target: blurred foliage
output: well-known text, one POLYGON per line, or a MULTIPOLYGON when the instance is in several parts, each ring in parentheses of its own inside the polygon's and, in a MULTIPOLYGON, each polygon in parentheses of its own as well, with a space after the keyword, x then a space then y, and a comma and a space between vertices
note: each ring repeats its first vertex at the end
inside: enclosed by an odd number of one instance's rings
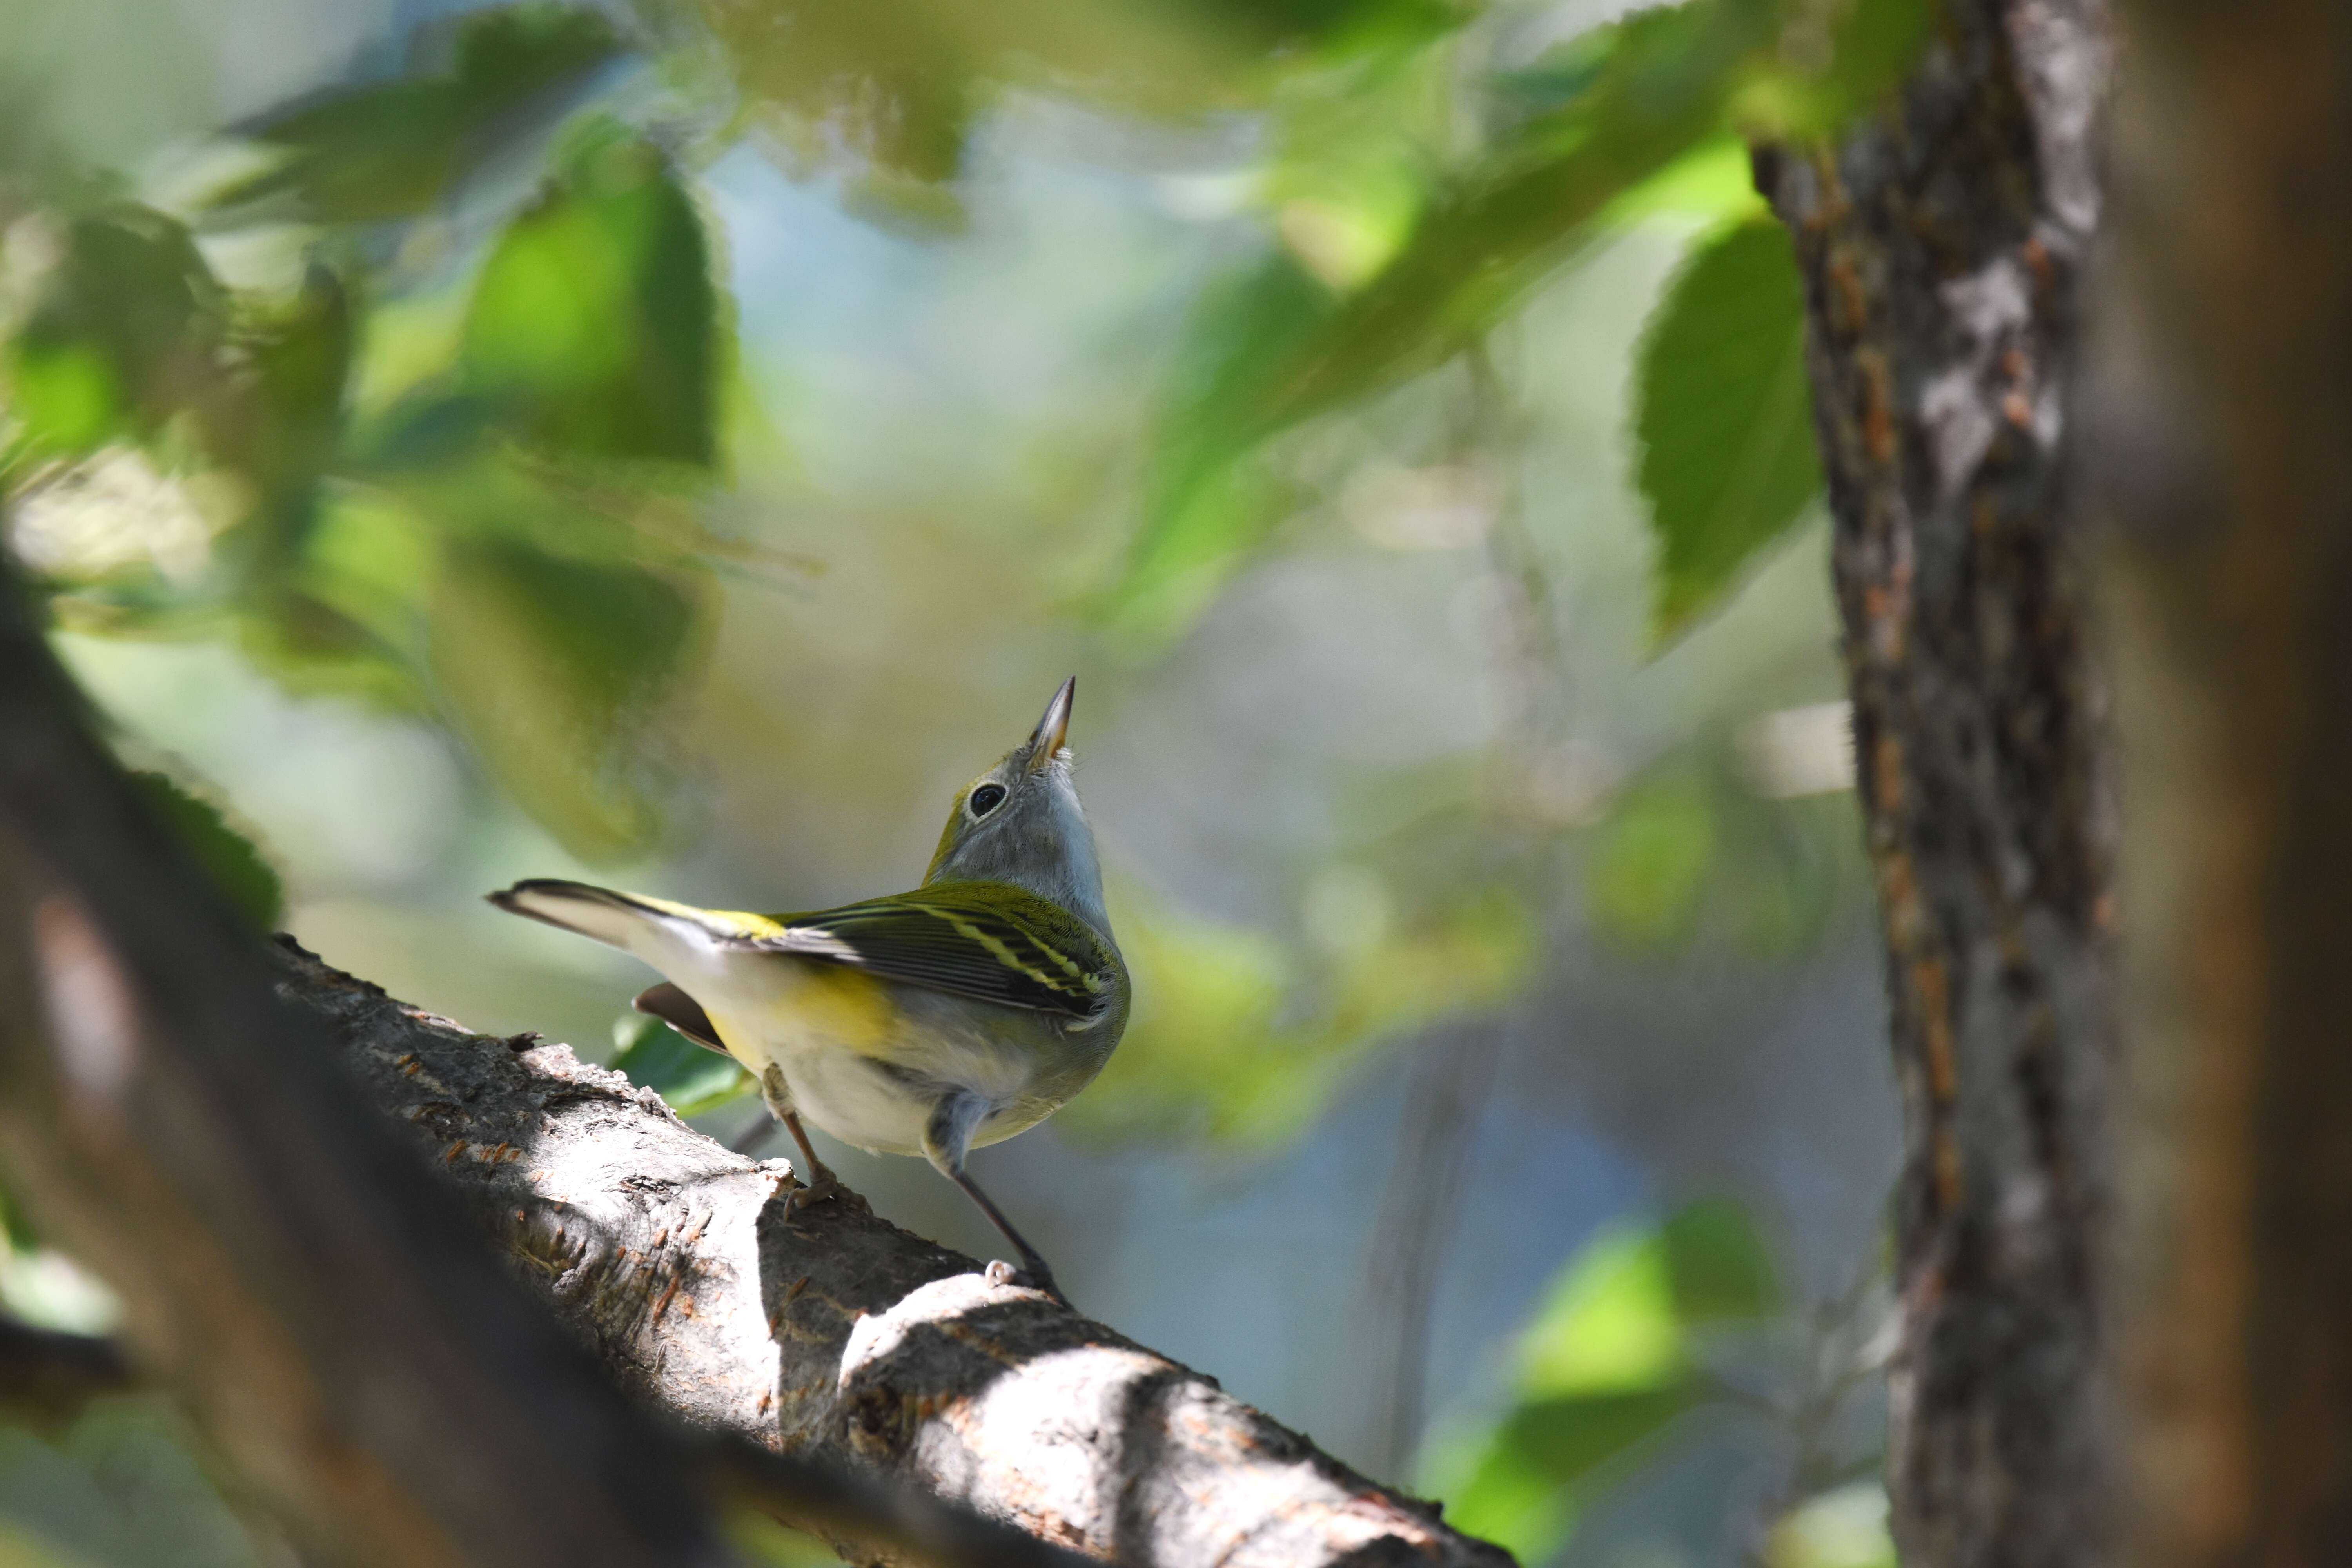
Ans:
POLYGON ((655 1089, 680 1118, 695 1117, 754 1093, 757 1086, 751 1076, 730 1058, 710 1050, 649 1016, 632 1014, 616 1020, 614 1032, 617 1051, 608 1065, 642 1088, 655 1089))
POLYGON ((1678 1420, 1708 1398, 1706 1355, 1717 1340, 1759 1328, 1782 1308, 1781 1289, 1767 1247, 1746 1212, 1726 1199, 1691 1204, 1652 1229, 1621 1228, 1597 1237, 1565 1266, 1519 1343, 1510 1407, 1488 1428, 1447 1438, 1424 1464, 1424 1474, 1455 1527, 1500 1542, 1527 1563, 1543 1563, 1564 1542, 1591 1490, 1663 1443, 1678 1420))
POLYGON ((1699 914, 1708 872, 1716 858, 1717 825, 1707 781, 1686 773, 1648 781, 1625 795, 1595 833, 1586 868, 1586 910, 1598 927, 1632 946, 1662 947, 1687 938, 1699 914))
POLYGON ((151 812, 178 838, 200 870, 215 882, 237 914, 257 931, 276 931, 285 908, 279 875, 256 847, 251 828, 231 822, 227 809, 163 773, 141 770, 129 775, 151 812))
POLYGON ((1630 952, 1673 952, 1711 936, 1731 949, 1764 959, 1790 959, 1820 941, 1837 911, 1839 892, 1859 873, 1852 819, 1843 805, 1822 801, 1759 799, 1749 781, 1701 752, 1669 756, 1625 786, 1583 838, 1582 904, 1593 930, 1630 952))
POLYGON ((150 438, 211 389, 225 333, 224 297, 184 226, 153 211, 119 203, 77 217, 66 224, 47 287, 7 345, 9 402, 25 451, 37 455, 89 453, 112 440, 150 438))
MULTIPOLYGON (((49 204, 10 233, 19 300, 5 326, 5 483, 25 537, 74 510, 29 555, 66 626, 133 636, 226 631, 290 689, 341 691, 444 720, 514 800, 585 861, 641 856, 663 830, 661 715, 708 650, 714 566, 730 552, 694 506, 722 466, 734 319, 681 149, 706 157, 750 126, 906 190, 950 179, 984 102, 1028 88, 1176 118, 1247 108, 1265 126, 1251 193, 1272 248, 1207 291, 1163 396, 1144 523, 1107 605, 1116 626, 1158 637, 1182 626, 1307 495, 1345 477, 1301 468, 1277 436, 1368 402, 1481 339, 1593 237, 1664 205, 1725 222, 1662 305, 1641 363, 1643 476, 1659 537, 1660 627, 1689 625, 1817 488, 1802 426, 1792 275, 1745 181, 1740 138, 1815 136, 1882 95, 1925 33, 1922 0, 1702 0, 1638 12, 1528 57, 1465 40, 1478 13, 1432 0, 1330 0, 1105 8, 1040 0, 1005 8, 914 0, 859 10, 708 1, 645 10, 630 37, 599 11, 545 5, 491 7, 417 27, 397 72, 311 94, 226 128, 242 165, 173 212, 127 198, 119 181, 14 178, 15 200, 49 204), (228 281, 206 259, 212 238, 251 233, 299 249, 299 279, 228 281), (723 120, 694 99, 709 44, 738 98, 723 120), (108 514, 135 510, 152 550, 110 545, 108 514), (683 96, 647 99, 633 58, 660 65, 683 96), (517 170, 547 172, 518 202, 517 170)), ((1321 976, 1286 960, 1209 961, 1216 940, 1171 938, 1171 992, 1167 1016, 1277 1045, 1251 1054, 1219 1125, 1286 1128, 1360 1044, 1500 990, 1474 962, 1458 984, 1391 954, 1321 976)), ((1587 881, 1602 925, 1654 945, 1687 927, 1709 819, 1669 791, 1641 793, 1604 829, 1587 881)))
POLYGON ((122 636, 227 631, 289 688, 336 690, 446 718, 518 801, 583 859, 640 855, 659 835, 658 784, 643 742, 648 722, 698 661, 710 612, 708 557, 725 549, 677 506, 707 487, 719 450, 730 332, 701 216, 673 156, 647 132, 591 111, 551 133, 550 110, 619 54, 609 23, 589 11, 528 6, 484 11, 422 31, 408 76, 329 91, 232 129, 270 153, 266 169, 220 184, 194 214, 207 237, 298 221, 307 258, 295 283, 233 287, 215 274, 186 218, 118 197, 41 214, 11 231, 12 260, 34 279, 7 336, 1 474, 61 624, 122 636), (497 205, 460 199, 464 174, 547 143, 553 165, 534 198, 482 228, 488 240, 468 268, 385 265, 385 226, 497 205), (182 545, 169 556, 102 547, 135 500, 147 536, 170 513, 182 545), (420 314, 454 291, 456 333, 419 332, 420 314), (137 498, 95 481, 142 463, 137 498))
POLYGON ((37 1327, 78 1333, 110 1332, 119 1320, 119 1303, 110 1290, 60 1253, 46 1246, 14 1195, 0 1189, 0 1312, 37 1327))
POLYGON ((1762 1568, 1896 1568, 1897 1557, 1888 1525, 1888 1500, 1882 1484, 1871 1481, 1846 1485, 1821 1494, 1791 1510, 1769 1531, 1761 1554, 1762 1568))
MULTIPOLYGON (((1344 1073, 1377 1044, 1411 1035, 1446 1016, 1492 1009, 1518 991, 1535 954, 1538 931, 1524 902, 1504 888, 1486 886, 1410 925, 1375 917, 1311 967, 1264 932, 1185 917, 1130 888, 1118 890, 1115 920, 1135 985, 1135 1009, 1121 1044, 1093 1087, 1059 1113, 1058 1123, 1076 1137, 1215 1138, 1264 1148, 1294 1137, 1318 1114, 1344 1073)), ((1357 910, 1381 909, 1382 896, 1377 888, 1357 892, 1357 910)))
POLYGON ((337 224, 415 216, 430 207, 451 187, 563 107, 567 95, 621 54, 623 47, 604 15, 590 9, 531 5, 484 10, 464 19, 431 22, 412 33, 405 69, 393 79, 320 93, 231 126, 230 132, 258 145, 263 167, 227 183, 213 194, 212 204, 224 218, 337 224))
MULTIPOLYGON (((1742 1390, 1735 1373, 1768 1354, 1790 1323, 1790 1304, 1769 1246, 1746 1207, 1727 1198, 1690 1202, 1652 1227, 1619 1226, 1596 1237, 1564 1266, 1517 1345, 1507 1408, 1490 1422, 1441 1437, 1421 1467, 1426 1485, 1445 1499, 1449 1523, 1502 1543, 1532 1568, 1557 1556, 1593 1499, 1665 1458, 1705 1429, 1704 1415, 1753 1411, 1761 1401, 1742 1390)), ((1768 1568, 1871 1568, 1894 1562, 1885 1531, 1884 1492, 1874 1484, 1837 1486, 1783 1509, 1764 1532, 1768 1568)), ((1801 1454, 1795 1468, 1801 1484, 1818 1458, 1801 1454)), ((1832 1415, 1851 1387, 1838 1381, 1830 1395, 1832 1415)), ((1821 1346, 1808 1344, 1801 1353, 1821 1360, 1821 1346)))
POLYGON ((94 1405, 54 1444, 23 1429, 0 1426, 0 1564, 7 1568, 254 1568, 263 1560, 253 1540, 188 1452, 174 1422, 145 1402, 121 1400, 94 1405))
POLYGON ((748 106, 812 162, 846 153, 866 168, 867 191, 903 208, 937 213, 954 200, 940 185, 959 174, 978 112, 1009 87, 1043 87, 1123 109, 1181 116, 1257 106, 1304 60, 1342 60, 1409 50, 1442 35, 1469 13, 1450 0, 1194 0, 1191 5, 1103 4, 1081 0, 1017 0, 979 6, 954 0, 885 0, 849 10, 811 0, 690 0, 719 41, 748 106))
MULTIPOLYGON (((1512 314, 1537 285, 1619 216, 1708 192, 1728 132, 1751 141, 1819 137, 1888 92, 1927 35, 1926 0, 1857 0, 1846 6, 1805 0, 1696 0, 1642 11, 1578 37, 1532 65, 1485 82, 1486 132, 1448 166, 1432 173, 1417 200, 1401 202, 1377 181, 1336 181, 1320 211, 1360 212, 1356 230, 1379 233, 1382 210, 1414 209, 1418 216, 1379 266, 1330 267, 1295 226, 1276 229, 1287 245, 1209 300, 1200 310, 1192 351, 1166 396, 1158 479, 1129 567, 1108 606, 1115 625, 1150 639, 1180 631, 1290 509, 1271 438, 1312 418, 1362 403, 1461 353, 1512 314)), ((1723 531, 1712 516, 1662 506, 1654 520, 1670 559, 1722 552, 1676 540, 1685 531, 1723 531)), ((1662 349, 1646 369, 1669 375, 1677 396, 1752 398, 1748 387, 1717 388, 1682 371, 1688 356, 1662 349)), ((1729 472, 1704 489, 1738 489, 1744 447, 1710 445, 1692 454, 1704 468, 1729 472)), ((1720 263, 1699 273, 1692 288, 1766 290, 1745 268, 1720 263)), ((1716 306, 1685 289, 1675 316, 1727 310, 1757 317, 1773 300, 1716 306)), ((1685 587, 1670 592, 1680 625, 1697 605, 1685 587)), ((1326 217, 1305 233, 1350 232, 1347 222, 1326 217)), ((1697 411, 1693 422, 1720 425, 1729 416, 1697 411)), ((1678 349, 1687 333, 1664 334, 1678 349)))
POLYGON ((462 351, 468 384, 520 437, 551 451, 588 458, 643 458, 706 465, 714 460, 718 300, 699 217, 658 151, 612 126, 574 152, 535 203, 514 218, 484 264, 467 318, 462 351))
MULTIPOLYGON (((766 1568, 821 1568, 844 1561, 839 1555, 817 1538, 777 1522, 748 1508, 730 1510, 725 1520, 729 1541, 745 1558, 766 1568)), ((1845 1568, 1843 1564, 1823 1564, 1820 1568, 1845 1568)))

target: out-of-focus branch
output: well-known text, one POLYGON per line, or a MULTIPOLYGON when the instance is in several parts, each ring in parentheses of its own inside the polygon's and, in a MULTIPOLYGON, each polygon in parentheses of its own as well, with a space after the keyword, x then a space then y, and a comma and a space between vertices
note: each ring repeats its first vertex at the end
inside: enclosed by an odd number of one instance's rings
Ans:
POLYGON ((654 1093, 533 1037, 489 1039, 407 1007, 296 951, 287 952, 281 990, 327 1024, 373 1097, 413 1129, 523 1270, 614 1371, 659 1405, 698 1426, 814 1461, 866 1485, 807 1494, 740 1447, 720 1453, 720 1489, 871 1559, 929 1553, 972 1561, 961 1521, 908 1498, 940 1498, 1081 1552, 1138 1565, 1295 1568, 1398 1562, 1503 1568, 1505 1553, 1445 1528, 1434 1509, 1379 1488, 1194 1373, 1029 1290, 993 1281, 976 1262, 890 1226, 856 1202, 825 1202, 787 1218, 788 1164, 752 1162, 685 1126, 654 1093), (874 1513, 893 1521, 890 1538, 877 1539, 874 1513))
POLYGON ((462 1211, 352 1081, 317 1018, 280 1002, 265 945, 240 926, 133 792, 0 570, 0 1165, 40 1227, 110 1282, 124 1302, 124 1349, 140 1370, 173 1390, 311 1560, 323 1563, 691 1564, 728 1560, 676 1437, 647 1418, 504 1270, 462 1211))
POLYGON ((68 1422, 94 1399, 131 1389, 136 1382, 115 1344, 106 1338, 42 1329, 0 1315, 0 1411, 46 1423, 68 1422))
POLYGON ((2124 0, 2119 97, 2107 153, 2115 216, 2098 286, 2087 477, 2103 542, 2106 656, 2112 661, 2125 791, 2113 1238, 2105 1258, 2115 1330, 2106 1346, 2119 1485, 2113 1563, 2147 1568, 2352 1562, 2352 1109, 2351 817, 2345 802, 2352 767, 2352 197, 2341 172, 2352 119, 2352 13, 2338 5, 2124 0))
MULTIPOLYGON (((1090 1561, 924 1494, 792 1460, 730 1433, 699 1433, 690 1438, 692 1460, 715 1500, 819 1532, 927 1563, 951 1563, 960 1568, 1077 1568, 1090 1561)), ((99 1398, 148 1389, 111 1338, 47 1330, 0 1315, 0 1413, 47 1426, 66 1426, 99 1398)))

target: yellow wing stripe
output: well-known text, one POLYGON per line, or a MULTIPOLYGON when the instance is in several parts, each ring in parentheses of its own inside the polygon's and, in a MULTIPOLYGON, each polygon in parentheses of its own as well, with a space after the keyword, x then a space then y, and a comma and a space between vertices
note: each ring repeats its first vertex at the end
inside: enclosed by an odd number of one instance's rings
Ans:
POLYGON ((771 917, 750 912, 709 910, 644 895, 629 895, 635 901, 724 935, 749 940, 761 940, 782 935, 787 928, 771 917))
MULTIPOLYGON (((924 906, 963 937, 979 944, 1004 965, 1023 974, 1049 990, 1067 993, 1067 984, 1017 957, 1007 943, 981 927, 958 917, 950 911, 932 906, 924 906)), ((1031 936, 1031 945, 1055 960, 1088 994, 1098 994, 1103 986, 1099 978, 1088 973, 1059 950, 1031 936)))

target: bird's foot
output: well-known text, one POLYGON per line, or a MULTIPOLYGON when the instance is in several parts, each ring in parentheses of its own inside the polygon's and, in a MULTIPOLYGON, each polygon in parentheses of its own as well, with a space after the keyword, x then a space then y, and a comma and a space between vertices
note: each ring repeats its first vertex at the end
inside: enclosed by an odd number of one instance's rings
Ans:
POLYGON ((991 1284, 1008 1285, 1041 1291, 1065 1308, 1075 1311, 1075 1308, 1059 1288, 1049 1268, 1041 1258, 1032 1258, 1026 1267, 1019 1267, 1002 1259, 992 1260, 984 1266, 983 1276, 991 1284))
POLYGON ((799 1211, 820 1202, 838 1200, 864 1206, 864 1201, 844 1184, 829 1168, 820 1163, 815 1165, 805 1179, 802 1179, 797 1168, 794 1173, 796 1185, 783 1199, 787 1221, 799 1211))

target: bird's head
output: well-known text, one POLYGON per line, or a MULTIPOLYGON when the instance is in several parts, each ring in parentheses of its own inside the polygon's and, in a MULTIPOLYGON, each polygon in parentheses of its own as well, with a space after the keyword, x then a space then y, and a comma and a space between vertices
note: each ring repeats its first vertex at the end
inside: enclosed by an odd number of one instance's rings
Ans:
POLYGON ((1075 676, 1060 686, 1030 736, 958 794, 924 882, 985 880, 1010 883, 1054 901, 1108 934, 1095 843, 1075 786, 1066 739, 1075 691, 1075 676))

